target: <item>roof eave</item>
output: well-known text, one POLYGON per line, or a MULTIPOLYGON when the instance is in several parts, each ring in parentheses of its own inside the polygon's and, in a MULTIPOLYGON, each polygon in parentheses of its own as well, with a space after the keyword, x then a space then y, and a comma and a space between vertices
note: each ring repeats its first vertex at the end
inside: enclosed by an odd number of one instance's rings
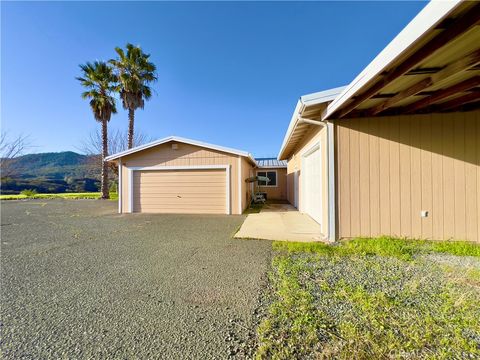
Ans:
POLYGON ((354 80, 331 102, 324 111, 321 118, 323 120, 331 119, 333 114, 343 107, 354 96, 361 92, 364 87, 369 85, 374 79, 393 63, 403 54, 415 44, 415 42, 438 24, 462 2, 462 0, 453 0, 449 1, 433 0, 427 4, 406 27, 376 56, 354 80))

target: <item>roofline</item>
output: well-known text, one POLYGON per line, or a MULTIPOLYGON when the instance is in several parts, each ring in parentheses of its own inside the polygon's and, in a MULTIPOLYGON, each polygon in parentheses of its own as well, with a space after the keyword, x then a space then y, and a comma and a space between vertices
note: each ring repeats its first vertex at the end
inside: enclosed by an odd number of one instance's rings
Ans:
POLYGON ((291 119, 280 150, 277 159, 281 159, 288 143, 298 123, 299 118, 305 108, 305 107, 317 105, 331 101, 335 99, 347 86, 343 86, 329 89, 319 92, 308 94, 301 96, 297 103, 291 119))
POLYGON ((277 165, 267 166, 263 166, 257 165, 257 168, 262 169, 272 169, 283 168, 287 168, 287 165, 277 165))
POLYGON ((377 76, 381 73, 412 46, 418 39, 434 27, 439 23, 460 4, 464 0, 431 0, 403 29, 364 69, 345 89, 337 98, 331 102, 322 114, 322 120, 328 119, 365 86, 377 76))
POLYGON ((258 165, 251 154, 245 151, 240 150, 221 146, 207 143, 191 139, 174 136, 169 136, 146 144, 135 147, 131 149, 116 153, 106 157, 104 161, 110 161, 118 159, 122 157, 160 145, 172 141, 174 141, 207 148, 214 150, 220 151, 246 157, 250 159, 254 165, 258 165))

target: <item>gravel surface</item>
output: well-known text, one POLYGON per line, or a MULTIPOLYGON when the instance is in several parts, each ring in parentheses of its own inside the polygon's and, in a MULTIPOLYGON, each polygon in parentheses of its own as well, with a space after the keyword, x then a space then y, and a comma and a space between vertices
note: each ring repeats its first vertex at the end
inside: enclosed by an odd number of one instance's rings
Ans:
POLYGON ((270 264, 271 243, 267 241, 235 240, 231 238, 244 220, 243 216, 232 216, 116 214, 116 203, 97 200, 28 200, 1 202, 1 346, 3 358, 157 358, 222 359, 230 357, 242 357, 255 323, 255 312, 270 264))

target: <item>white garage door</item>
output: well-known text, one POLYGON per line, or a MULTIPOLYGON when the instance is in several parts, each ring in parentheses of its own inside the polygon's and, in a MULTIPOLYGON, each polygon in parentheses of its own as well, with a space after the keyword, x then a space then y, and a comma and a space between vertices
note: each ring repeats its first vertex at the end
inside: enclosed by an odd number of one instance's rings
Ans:
POLYGON ((226 214, 226 173, 225 169, 201 169, 197 170, 137 170, 133 172, 133 212, 159 213, 201 213, 222 214, 226 214))
POLYGON ((316 222, 321 223, 322 215, 321 168, 321 159, 319 146, 305 155, 303 160, 302 169, 303 182, 302 197, 303 203, 302 210, 313 218, 316 222))

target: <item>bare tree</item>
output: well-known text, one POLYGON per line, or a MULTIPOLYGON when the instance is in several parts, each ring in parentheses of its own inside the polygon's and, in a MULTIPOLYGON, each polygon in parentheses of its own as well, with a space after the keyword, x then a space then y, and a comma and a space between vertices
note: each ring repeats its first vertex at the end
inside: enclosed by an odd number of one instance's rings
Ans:
POLYGON ((16 175, 18 169, 15 164, 17 156, 23 155, 25 151, 31 146, 30 140, 28 136, 21 134, 15 137, 11 137, 8 132, 4 131, 0 135, 0 170, 2 178, 9 177, 16 175))
MULTIPOLYGON (((109 131, 108 136, 108 154, 114 154, 128 149, 128 131, 121 131, 117 129, 109 131)), ((102 136, 100 130, 90 132, 90 133, 77 149, 88 155, 97 155, 101 154, 102 148, 102 136)), ((133 140, 134 146, 139 146, 152 141, 151 137, 137 130, 133 140)))
MULTIPOLYGON (((96 167, 101 165, 102 139, 102 135, 100 129, 89 133, 85 140, 81 144, 78 148, 80 151, 90 156, 92 166, 96 167)), ((128 149, 128 131, 121 131, 117 129, 109 131, 108 136, 108 153, 113 154, 124 151, 128 149)), ((152 138, 137 130, 134 134, 134 146, 139 146, 152 141, 152 138)), ((117 165, 113 163, 109 163, 109 168, 114 175, 118 176, 118 170, 117 165)))

